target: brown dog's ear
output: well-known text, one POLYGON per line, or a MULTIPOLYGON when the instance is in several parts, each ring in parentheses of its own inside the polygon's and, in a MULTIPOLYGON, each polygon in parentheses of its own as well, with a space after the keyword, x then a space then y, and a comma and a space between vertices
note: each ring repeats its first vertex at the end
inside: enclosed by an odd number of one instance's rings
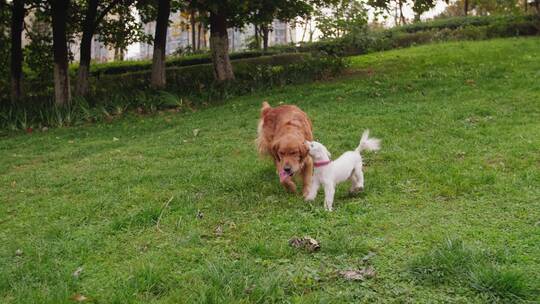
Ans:
POLYGON ((277 141, 277 140, 272 142, 270 152, 274 158, 275 159, 279 161, 280 161, 279 152, 278 154, 280 146, 279 141, 277 141))
POLYGON ((300 157, 302 161, 308 156, 308 152, 309 152, 308 148, 308 144, 307 143, 303 143, 299 145, 299 147, 300 157))
POLYGON ((269 104, 269 103, 265 101, 262 103, 261 110, 261 117, 264 117, 266 113, 268 113, 272 108, 269 104))

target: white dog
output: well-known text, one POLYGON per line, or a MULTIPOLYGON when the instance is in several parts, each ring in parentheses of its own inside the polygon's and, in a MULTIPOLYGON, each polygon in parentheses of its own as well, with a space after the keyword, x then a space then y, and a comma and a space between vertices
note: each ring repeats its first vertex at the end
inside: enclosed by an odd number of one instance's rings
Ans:
POLYGON ((320 143, 306 141, 306 144, 309 148, 309 152, 314 162, 314 173, 311 186, 305 200, 311 201, 315 199, 318 189, 322 184, 325 194, 325 210, 332 211, 335 188, 337 184, 350 178, 352 184, 349 192, 353 193, 363 191, 364 185, 364 178, 362 170, 363 163, 360 152, 364 150, 372 151, 376 151, 380 149, 380 140, 375 138, 369 138, 369 130, 366 130, 362 135, 359 145, 354 151, 349 151, 342 154, 339 158, 334 161, 329 160, 331 155, 325 146, 320 143))

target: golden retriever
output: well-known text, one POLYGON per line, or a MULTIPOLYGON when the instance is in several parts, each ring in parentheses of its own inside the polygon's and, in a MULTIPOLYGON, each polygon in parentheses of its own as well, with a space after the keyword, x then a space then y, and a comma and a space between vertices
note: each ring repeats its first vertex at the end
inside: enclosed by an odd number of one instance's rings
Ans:
POLYGON ((311 182, 313 167, 312 159, 309 155, 305 141, 313 141, 312 129, 312 125, 306 113, 293 105, 283 105, 272 108, 267 102, 263 102, 258 127, 258 134, 257 143, 259 154, 264 155, 270 155, 274 160, 276 168, 280 177, 281 184, 290 192, 296 192, 296 186, 291 177, 300 171, 303 181, 303 193, 305 197, 308 193, 311 182))

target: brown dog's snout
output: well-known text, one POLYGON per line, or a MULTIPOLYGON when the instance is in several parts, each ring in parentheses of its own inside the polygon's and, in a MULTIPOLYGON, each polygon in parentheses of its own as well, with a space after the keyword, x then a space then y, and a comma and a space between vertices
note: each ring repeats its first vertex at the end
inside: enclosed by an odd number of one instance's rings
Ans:
POLYGON ((284 169, 285 172, 290 174, 292 171, 292 167, 290 165, 286 165, 285 164, 284 169))

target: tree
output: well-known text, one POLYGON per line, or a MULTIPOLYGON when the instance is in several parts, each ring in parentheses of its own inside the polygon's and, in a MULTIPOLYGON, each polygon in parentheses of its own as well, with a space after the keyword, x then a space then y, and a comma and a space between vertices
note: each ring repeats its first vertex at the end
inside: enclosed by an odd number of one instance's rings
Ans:
POLYGON ((24 22, 25 10, 25 5, 24 0, 14 0, 12 4, 11 25, 11 99, 14 104, 21 98, 22 72, 23 53, 22 52, 22 34, 24 22))
POLYGON ((229 44, 227 28, 227 15, 225 9, 219 7, 214 11, 210 11, 210 46, 215 78, 220 82, 226 81, 234 79, 234 75, 228 52, 228 46, 229 44))
MULTIPOLYGON (((301 15, 307 9, 312 10, 313 5, 318 3, 331 2, 331 0, 192 0, 189 5, 196 8, 200 14, 207 15, 210 28, 210 46, 215 77, 218 82, 222 82, 234 79, 234 75, 228 53, 228 45, 229 43, 227 31, 228 27, 234 27, 243 28, 247 23, 266 24, 267 27, 275 17, 286 19, 301 15)), ((265 30, 261 28, 263 32, 263 40, 265 30)))
POLYGON ((99 41, 103 43, 108 47, 114 49, 115 55, 115 60, 123 60, 123 56, 128 46, 133 43, 138 42, 142 42, 151 43, 151 35, 144 34, 143 22, 149 22, 146 20, 138 20, 132 13, 137 2, 133 3, 133 0, 124 0, 123 4, 114 6, 109 14, 104 17, 97 30, 97 37, 99 41), (130 5, 132 3, 135 5, 130 5))
POLYGON ((241 27, 246 23, 248 11, 246 5, 248 1, 244 0, 192 0, 189 4, 190 8, 195 8, 201 15, 207 17, 206 24, 209 24, 210 30, 210 48, 214 74, 215 78, 219 83, 235 79, 228 52, 228 46, 229 42, 227 29, 230 27, 241 27))
POLYGON ((413 7, 412 6, 413 11, 415 14, 415 21, 420 21, 421 15, 426 12, 435 7, 437 1, 433 0, 414 0, 413 7))
POLYGON ((277 19, 283 22, 290 22, 299 17, 309 18, 310 15, 313 11, 313 6, 318 3, 324 3, 320 1, 285 0, 253 0, 248 2, 248 22, 254 24, 255 28, 255 40, 257 44, 260 36, 262 38, 263 50, 267 51, 268 45, 269 34, 272 29, 271 23, 276 19, 277 19))
POLYGON ((438 16, 443 17, 465 16, 470 15, 483 16, 487 15, 508 14, 516 14, 520 13, 521 9, 518 1, 514 0, 459 0, 447 6, 445 10, 438 16))
POLYGON ((331 11, 326 13, 321 10, 316 14, 316 20, 318 24, 318 27, 322 34, 323 39, 339 38, 359 30, 363 30, 367 24, 367 12, 363 4, 356 0, 339 0, 329 6, 331 11))
MULTIPOLYGON (((11 58, 10 53, 10 40, 9 29, 11 26, 11 10, 6 0, 0 0, 0 45, 3 45, 0 48, 0 87, 6 87, 6 88, 10 86, 10 62, 11 58)), ((9 95, 11 92, 8 90, 0 90, 0 106, 2 106, 1 102, 9 100, 10 96, 9 95)))
POLYGON ((76 94, 81 96, 85 96, 88 94, 89 82, 89 75, 91 59, 91 52, 93 36, 94 36, 100 24, 110 11, 117 5, 121 3, 125 5, 129 5, 131 1, 114 0, 108 1, 92 0, 87 0, 85 9, 84 18, 82 22, 82 35, 80 47, 79 69, 78 70, 76 94))
POLYGON ((166 46, 167 30, 171 8, 170 0, 159 0, 158 5, 158 12, 156 22, 154 41, 154 45, 151 78, 151 85, 155 88, 164 88, 166 84, 165 65, 166 46))
POLYGON ((70 104, 71 100, 70 83, 68 71, 68 55, 66 31, 68 11, 70 4, 70 0, 50 0, 52 20, 53 40, 54 70, 55 104, 62 106, 70 104))

